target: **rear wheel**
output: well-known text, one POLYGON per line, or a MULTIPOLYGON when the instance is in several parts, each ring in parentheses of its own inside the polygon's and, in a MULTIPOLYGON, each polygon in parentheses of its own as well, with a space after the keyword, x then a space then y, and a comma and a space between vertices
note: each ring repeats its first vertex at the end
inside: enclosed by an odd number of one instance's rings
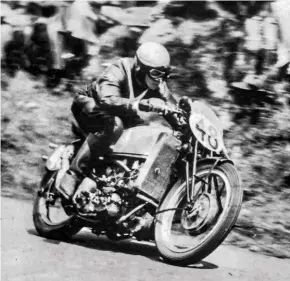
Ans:
POLYGON ((195 185, 195 192, 197 200, 193 206, 187 205, 186 194, 186 183, 181 181, 175 184, 159 207, 159 211, 172 209, 158 214, 155 227, 155 239, 157 247, 162 257, 168 262, 181 265, 186 265, 198 262, 214 251, 222 242, 226 237, 234 225, 240 211, 242 202, 242 190, 236 169, 231 163, 226 162, 219 165, 213 169, 208 179, 207 177, 213 165, 209 164, 203 164, 197 167, 197 177, 195 185))
POLYGON ((55 188, 55 182, 57 171, 48 171, 48 169, 41 182, 40 189, 34 201, 33 214, 33 221, 36 229, 41 236, 49 238, 58 239, 65 239, 69 238, 78 232, 82 227, 77 221, 75 216, 68 213, 68 209, 65 210, 63 207, 63 200, 62 198, 55 188))

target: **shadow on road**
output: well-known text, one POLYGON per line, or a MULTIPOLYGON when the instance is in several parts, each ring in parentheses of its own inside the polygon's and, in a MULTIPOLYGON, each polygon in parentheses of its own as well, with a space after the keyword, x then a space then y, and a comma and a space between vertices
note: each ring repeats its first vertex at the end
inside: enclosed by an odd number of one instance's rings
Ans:
MULTIPOLYGON (((66 241, 62 241, 49 239, 44 238, 43 241, 47 243, 54 244, 67 243, 96 250, 104 251, 125 253, 131 255, 140 255, 148 258, 151 260, 158 262, 163 262, 162 258, 159 257, 159 254, 154 244, 152 243, 145 243, 130 239, 126 240, 118 241, 113 241, 103 236, 95 236, 89 233, 80 233, 66 241)), ((201 261, 201 262, 187 266, 187 268, 202 269, 215 269, 219 267, 214 264, 205 261, 201 261)), ((40 237, 37 232, 33 229, 29 229, 27 232, 31 235, 40 237)))

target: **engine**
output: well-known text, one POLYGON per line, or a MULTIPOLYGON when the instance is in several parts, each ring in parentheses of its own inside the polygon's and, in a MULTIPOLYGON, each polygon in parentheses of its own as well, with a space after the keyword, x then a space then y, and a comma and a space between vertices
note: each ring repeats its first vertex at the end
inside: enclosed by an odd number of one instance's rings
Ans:
POLYGON ((130 204, 132 190, 130 190, 130 184, 138 175, 140 166, 139 161, 135 161, 132 166, 131 170, 126 171, 122 167, 115 165, 107 167, 103 174, 97 176, 93 173, 92 178, 86 177, 79 186, 77 191, 74 196, 73 200, 77 207, 79 213, 84 216, 95 217, 102 213, 112 217, 119 217, 126 213, 127 209, 130 204))

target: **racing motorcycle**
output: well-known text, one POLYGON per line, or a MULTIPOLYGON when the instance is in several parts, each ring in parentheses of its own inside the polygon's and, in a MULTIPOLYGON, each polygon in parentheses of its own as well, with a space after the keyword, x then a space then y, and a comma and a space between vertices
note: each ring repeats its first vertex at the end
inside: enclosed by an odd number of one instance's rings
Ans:
POLYGON ((172 264, 185 265, 199 262, 215 250, 228 235, 235 223, 241 209, 243 193, 237 171, 233 162, 228 156, 223 140, 222 124, 212 109, 204 103, 199 101, 192 102, 189 98, 181 98, 176 110, 168 108, 167 116, 173 117, 172 127, 140 126, 126 129, 105 156, 96 159, 92 172, 84 178, 70 201, 63 198, 57 189, 74 156, 83 141, 82 137, 66 145, 50 145, 55 149, 50 157, 43 157, 46 161, 46 172, 42 180, 34 203, 33 218, 36 229, 41 236, 56 239, 66 239, 74 235, 84 227, 89 228, 95 235, 106 235, 109 239, 118 240, 132 238, 139 240, 154 241, 163 260, 172 264))

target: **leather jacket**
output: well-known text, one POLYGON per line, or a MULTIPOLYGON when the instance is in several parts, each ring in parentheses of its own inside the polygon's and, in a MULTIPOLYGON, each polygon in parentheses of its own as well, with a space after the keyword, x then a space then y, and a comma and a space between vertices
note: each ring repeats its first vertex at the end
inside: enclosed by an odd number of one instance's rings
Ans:
POLYGON ((134 102, 139 99, 159 98, 164 100, 168 106, 175 106, 176 102, 168 90, 166 95, 162 95, 158 90, 148 90, 145 96, 144 92, 146 89, 146 83, 138 83, 138 78, 135 72, 134 62, 134 58, 122 58, 115 63, 109 66, 99 78, 94 82, 85 87, 82 91, 77 94, 74 101, 81 110, 90 114, 94 112, 101 112, 103 111, 112 115, 131 119, 136 113, 132 106, 134 102))

